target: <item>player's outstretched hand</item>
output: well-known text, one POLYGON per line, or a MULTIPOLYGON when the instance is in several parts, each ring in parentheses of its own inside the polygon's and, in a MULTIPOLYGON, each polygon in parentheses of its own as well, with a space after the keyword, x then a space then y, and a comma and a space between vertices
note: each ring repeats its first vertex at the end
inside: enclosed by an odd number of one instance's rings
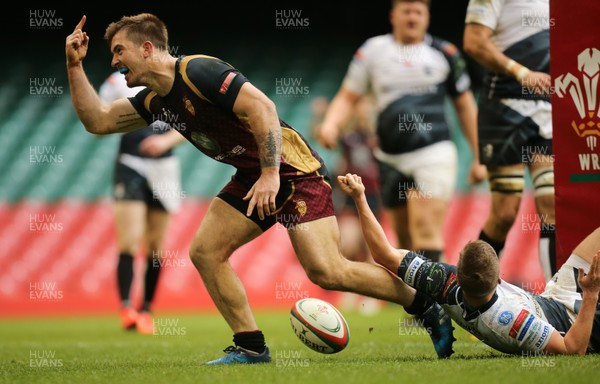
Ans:
POLYGON ((600 251, 597 251, 593 258, 587 276, 584 272, 582 268, 579 268, 579 274, 578 279, 579 285, 585 293, 597 296, 600 291, 600 251))
POLYGON ((356 200, 357 199, 364 195, 365 187, 360 176, 353 174, 348 173, 344 176, 338 176, 337 178, 341 188, 343 192, 347 194, 356 200))
POLYGON ((84 15, 73 31, 66 39, 66 52, 67 66, 75 66, 80 64, 86 56, 88 48, 89 38, 86 32, 83 32, 83 27, 86 21, 86 16, 84 15))

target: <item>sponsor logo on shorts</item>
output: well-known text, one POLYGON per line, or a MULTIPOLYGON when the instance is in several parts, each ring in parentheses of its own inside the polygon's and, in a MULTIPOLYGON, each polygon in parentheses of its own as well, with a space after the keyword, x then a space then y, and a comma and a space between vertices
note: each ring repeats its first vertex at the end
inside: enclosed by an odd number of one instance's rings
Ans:
POLYGON ((514 315, 512 312, 508 311, 505 311, 501 313, 498 318, 498 322, 502 325, 507 325, 511 322, 514 317, 514 315))

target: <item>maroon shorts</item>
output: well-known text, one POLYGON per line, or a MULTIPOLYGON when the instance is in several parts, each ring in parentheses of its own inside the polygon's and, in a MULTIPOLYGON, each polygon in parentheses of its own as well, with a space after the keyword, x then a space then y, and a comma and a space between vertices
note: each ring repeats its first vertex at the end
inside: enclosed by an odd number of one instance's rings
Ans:
MULTIPOLYGON (((277 222, 289 229, 296 225, 325 217, 335 215, 332 198, 332 189, 328 177, 316 172, 312 174, 290 179, 282 179, 279 192, 276 198, 276 213, 266 217, 262 221, 258 216, 256 207, 249 218, 265 231, 277 222)), ((226 186, 219 192, 218 197, 246 215, 249 201, 242 200, 252 186, 252 183, 246 183, 237 173, 226 186)))

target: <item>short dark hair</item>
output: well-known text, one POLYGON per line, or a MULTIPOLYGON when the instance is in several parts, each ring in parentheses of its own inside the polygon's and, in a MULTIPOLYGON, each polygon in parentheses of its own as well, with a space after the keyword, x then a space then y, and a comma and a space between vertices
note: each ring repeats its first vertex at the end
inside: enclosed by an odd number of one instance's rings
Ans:
POLYGON ((134 16, 124 16, 118 21, 110 23, 106 29, 104 37, 107 42, 110 46, 115 35, 121 30, 125 30, 129 39, 135 43, 140 45, 145 41, 151 41, 157 48, 166 50, 168 47, 168 32, 165 23, 155 15, 148 13, 142 13, 134 16))
POLYGON ((431 2, 431 0, 392 0, 391 3, 392 8, 394 8, 397 4, 402 3, 411 3, 418 2, 423 3, 429 8, 430 8, 431 2))
POLYGON ((500 266, 498 257, 492 246, 486 242, 481 240, 476 240, 468 242, 460 253, 459 260, 457 266, 457 277, 458 283, 462 290, 467 294, 474 297, 482 297, 487 295, 493 291, 496 287, 499 279, 500 266))

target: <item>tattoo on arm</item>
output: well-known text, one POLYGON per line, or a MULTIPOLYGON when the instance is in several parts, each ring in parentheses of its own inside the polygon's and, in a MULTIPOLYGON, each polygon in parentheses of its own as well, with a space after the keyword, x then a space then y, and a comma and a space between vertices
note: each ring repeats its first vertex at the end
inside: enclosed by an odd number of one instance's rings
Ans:
POLYGON ((136 124, 139 119, 139 115, 136 113, 129 113, 131 114, 126 114, 120 115, 116 123, 118 130, 126 130, 136 125, 136 124))
POLYGON ((262 149, 260 157, 261 167, 271 167, 280 165, 281 151, 281 130, 269 130, 269 131, 264 138, 262 149))

